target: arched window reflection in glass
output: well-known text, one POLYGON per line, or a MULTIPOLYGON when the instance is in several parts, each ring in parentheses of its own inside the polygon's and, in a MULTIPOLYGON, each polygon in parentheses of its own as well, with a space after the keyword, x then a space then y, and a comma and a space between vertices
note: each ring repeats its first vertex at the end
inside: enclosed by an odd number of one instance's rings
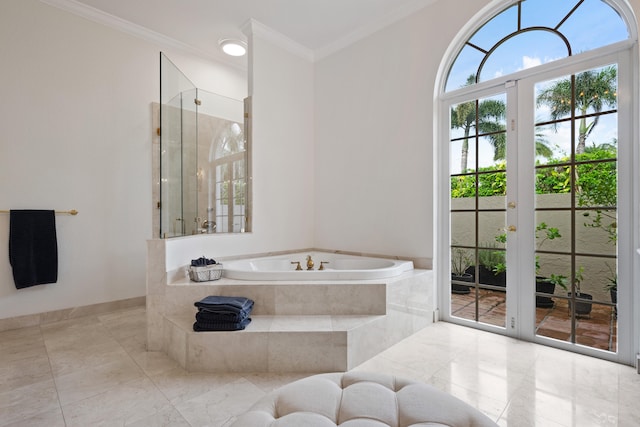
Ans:
POLYGON ((215 189, 211 195, 213 199, 209 201, 208 213, 214 212, 216 232, 244 232, 246 219, 246 160, 245 137, 242 126, 235 122, 225 121, 224 125, 219 128, 219 132, 213 137, 210 145, 209 162, 210 170, 209 177, 216 181, 209 186, 215 189))

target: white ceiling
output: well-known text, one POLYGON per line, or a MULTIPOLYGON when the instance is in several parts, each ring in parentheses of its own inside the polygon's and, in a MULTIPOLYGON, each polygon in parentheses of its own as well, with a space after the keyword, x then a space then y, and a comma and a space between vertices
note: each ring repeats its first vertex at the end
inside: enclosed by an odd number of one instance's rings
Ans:
POLYGON ((42 0, 47 3, 68 9, 96 20, 95 15, 100 15, 104 18, 119 17, 121 28, 131 23, 175 40, 211 57, 221 58, 217 42, 222 38, 236 38, 247 40, 240 27, 249 20, 253 19, 296 43, 311 58, 318 59, 340 49, 438 0, 42 0))

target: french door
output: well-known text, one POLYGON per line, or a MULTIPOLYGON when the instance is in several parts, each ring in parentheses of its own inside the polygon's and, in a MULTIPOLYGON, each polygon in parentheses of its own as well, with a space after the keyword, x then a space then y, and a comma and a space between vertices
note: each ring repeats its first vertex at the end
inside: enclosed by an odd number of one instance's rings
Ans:
POLYGON ((631 191, 620 184, 631 176, 631 138, 628 99, 620 95, 630 88, 625 55, 614 54, 561 67, 539 67, 543 72, 519 73, 514 79, 494 85, 485 84, 446 101, 449 136, 445 157, 448 161, 447 188, 441 187, 441 199, 449 208, 447 213, 441 212, 448 230, 446 260, 438 265, 451 273, 451 278, 440 275, 443 315, 446 320, 611 360, 632 364, 630 287, 632 272, 631 191))

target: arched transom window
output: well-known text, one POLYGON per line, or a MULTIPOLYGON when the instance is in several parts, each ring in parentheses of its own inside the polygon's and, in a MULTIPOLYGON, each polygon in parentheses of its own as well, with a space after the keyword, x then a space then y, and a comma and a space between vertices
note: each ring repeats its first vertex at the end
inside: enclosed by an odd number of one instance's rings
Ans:
POLYGON ((617 11, 604 0, 522 0, 504 10, 479 28, 466 42, 459 52, 449 71, 445 91, 450 91, 480 82, 488 80, 618 42, 629 38, 627 26, 617 11))

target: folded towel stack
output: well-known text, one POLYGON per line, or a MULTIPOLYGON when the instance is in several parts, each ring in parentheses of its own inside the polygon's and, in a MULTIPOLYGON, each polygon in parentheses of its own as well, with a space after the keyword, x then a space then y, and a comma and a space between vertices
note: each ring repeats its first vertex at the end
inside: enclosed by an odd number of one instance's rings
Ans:
POLYGON ((209 296, 194 304, 198 309, 196 316, 196 321, 193 326, 194 331, 228 331, 243 330, 251 321, 250 315, 254 304, 253 300, 243 297, 209 296))

